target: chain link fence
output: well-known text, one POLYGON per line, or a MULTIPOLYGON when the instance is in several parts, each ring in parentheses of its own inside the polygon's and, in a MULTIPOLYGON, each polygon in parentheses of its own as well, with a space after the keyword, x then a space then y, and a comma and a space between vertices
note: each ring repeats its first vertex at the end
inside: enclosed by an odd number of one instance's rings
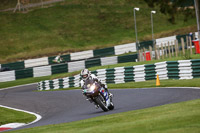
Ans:
POLYGON ((41 7, 39 6, 43 7, 45 5, 51 4, 56 2, 65 1, 63 0, 0 0, 0 10, 1 12, 8 11, 14 11, 12 12, 20 11, 24 11, 30 9, 28 8, 37 7, 41 7))

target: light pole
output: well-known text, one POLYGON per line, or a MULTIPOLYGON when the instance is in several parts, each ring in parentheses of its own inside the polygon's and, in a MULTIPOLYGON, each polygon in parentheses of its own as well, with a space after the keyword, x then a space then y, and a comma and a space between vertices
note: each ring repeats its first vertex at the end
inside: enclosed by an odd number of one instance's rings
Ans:
POLYGON ((152 31, 152 39, 154 42, 154 38, 153 25, 153 15, 154 13, 155 15, 156 11, 151 11, 151 19, 152 31))
POLYGON ((200 38, 200 33, 199 20, 199 16, 198 11, 199 13, 198 5, 198 3, 199 5, 198 0, 194 0, 195 11, 196 15, 197 24, 198 38, 199 40, 200 38))
POLYGON ((136 19, 135 10, 138 11, 139 11, 139 8, 134 8, 133 12, 134 10, 134 16, 135 28, 136 40, 136 46, 138 42, 137 37, 137 32, 136 19))
POLYGON ((138 61, 140 61, 140 55, 138 46, 137 33, 136 19, 135 9, 137 11, 139 11, 139 8, 135 8, 133 9, 134 15, 135 28, 136 40, 136 48, 138 57, 138 61))

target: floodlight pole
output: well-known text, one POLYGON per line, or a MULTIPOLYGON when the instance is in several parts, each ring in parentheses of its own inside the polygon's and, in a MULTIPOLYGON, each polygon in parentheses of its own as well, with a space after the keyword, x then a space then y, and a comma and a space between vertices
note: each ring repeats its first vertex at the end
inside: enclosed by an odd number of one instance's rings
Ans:
POLYGON ((199 4, 197 0, 194 0, 194 3, 196 15, 197 25, 198 35, 198 39, 200 39, 200 33, 199 20, 199 16, 198 11, 199 11, 197 3, 199 4))
POLYGON ((154 38, 153 25, 153 15, 154 13, 155 15, 156 11, 151 11, 151 19, 152 31, 152 39, 154 42, 154 38))
POLYGON ((139 11, 139 8, 135 8, 133 9, 134 15, 135 28, 136 40, 136 46, 138 57, 138 61, 140 61, 139 49, 138 46, 139 48, 138 44, 139 45, 137 37, 137 30, 136 21, 136 17, 135 10, 138 11, 139 11))
POLYGON ((139 11, 139 8, 134 8, 134 16, 135 28, 136 40, 136 45, 138 42, 137 35, 137 31, 136 18, 135 10, 138 11, 139 11))

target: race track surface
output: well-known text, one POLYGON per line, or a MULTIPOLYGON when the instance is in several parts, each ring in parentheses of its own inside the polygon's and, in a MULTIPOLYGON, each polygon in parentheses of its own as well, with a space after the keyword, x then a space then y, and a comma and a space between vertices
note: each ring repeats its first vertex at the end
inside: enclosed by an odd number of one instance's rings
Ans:
POLYGON ((113 101, 115 105, 115 109, 111 111, 104 112, 100 109, 95 109, 94 105, 85 100, 85 97, 82 96, 81 90, 54 91, 49 91, 37 92, 36 88, 36 84, 31 85, 12 88, 13 89, 0 90, 0 105, 2 105, 20 109, 36 113, 42 116, 41 120, 35 123, 21 128, 27 128, 45 125, 63 123, 70 122, 93 117, 122 112, 141 109, 173 103, 190 100, 196 99, 200 99, 200 89, 182 88, 163 88, 141 89, 118 89, 110 90, 114 95, 113 101))

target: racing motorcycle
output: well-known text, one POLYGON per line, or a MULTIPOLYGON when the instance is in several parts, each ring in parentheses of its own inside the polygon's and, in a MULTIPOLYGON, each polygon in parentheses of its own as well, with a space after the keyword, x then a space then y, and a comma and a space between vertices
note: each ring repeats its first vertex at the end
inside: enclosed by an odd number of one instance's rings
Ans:
POLYGON ((102 110, 106 112, 106 111, 111 110, 115 109, 114 108, 114 105, 112 101, 112 97, 110 97, 108 92, 102 87, 101 87, 100 83, 98 83, 91 79, 89 79, 85 81, 85 84, 83 88, 83 94, 87 97, 90 102, 94 102, 97 106, 101 107, 102 110))

